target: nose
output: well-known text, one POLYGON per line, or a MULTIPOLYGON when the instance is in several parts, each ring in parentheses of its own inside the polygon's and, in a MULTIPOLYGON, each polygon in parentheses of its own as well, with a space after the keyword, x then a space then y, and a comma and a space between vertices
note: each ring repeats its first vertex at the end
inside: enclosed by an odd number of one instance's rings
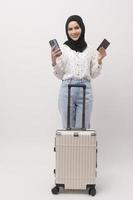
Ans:
POLYGON ((73 35, 77 32, 76 31, 74 28, 72 31, 72 35, 73 35))

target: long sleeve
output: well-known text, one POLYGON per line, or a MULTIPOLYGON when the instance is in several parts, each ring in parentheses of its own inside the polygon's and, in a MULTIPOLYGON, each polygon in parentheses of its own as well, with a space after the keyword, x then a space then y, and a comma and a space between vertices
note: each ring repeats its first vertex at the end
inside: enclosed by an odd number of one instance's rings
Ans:
POLYGON ((61 49, 62 53, 62 55, 56 59, 56 64, 57 65, 53 66, 53 72, 54 74, 57 78, 62 80, 63 76, 65 73, 65 68, 66 60, 66 56, 63 50, 64 49, 61 49))
POLYGON ((102 65, 99 65, 97 61, 97 54, 95 54, 99 52, 95 51, 94 51, 92 47, 88 45, 88 47, 82 52, 77 52, 69 48, 68 46, 64 45, 63 45, 62 49, 61 47, 62 55, 56 59, 56 65, 52 67, 54 75, 59 79, 64 80, 72 78, 82 79, 86 79, 91 80, 91 79, 96 77, 100 74, 102 67, 102 65))
POLYGON ((91 78, 96 78, 100 73, 102 68, 102 64, 98 64, 97 59, 97 53, 93 53, 92 58, 91 56, 90 67, 90 74, 91 78))

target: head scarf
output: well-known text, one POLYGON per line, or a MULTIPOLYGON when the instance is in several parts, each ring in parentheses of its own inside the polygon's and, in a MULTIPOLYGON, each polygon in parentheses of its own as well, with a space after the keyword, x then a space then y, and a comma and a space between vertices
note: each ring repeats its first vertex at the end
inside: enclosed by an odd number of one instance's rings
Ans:
POLYGON ((83 21, 81 17, 77 15, 73 15, 71 16, 67 19, 65 27, 66 31, 66 33, 68 40, 63 44, 65 44, 71 48, 71 49, 76 51, 78 52, 82 52, 86 49, 87 45, 87 43, 86 43, 84 38, 85 36, 85 27, 83 21), (69 36, 68 33, 68 24, 72 21, 76 21, 79 25, 81 29, 81 34, 78 40, 76 41, 72 40, 69 36))

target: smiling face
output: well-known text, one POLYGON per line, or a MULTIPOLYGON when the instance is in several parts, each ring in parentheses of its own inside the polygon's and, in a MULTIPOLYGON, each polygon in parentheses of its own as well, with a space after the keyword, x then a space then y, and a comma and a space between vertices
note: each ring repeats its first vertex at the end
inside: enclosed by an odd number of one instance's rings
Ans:
POLYGON ((76 41, 78 40, 80 36, 82 31, 79 25, 76 21, 71 21, 68 25, 68 29, 67 29, 69 37, 73 40, 76 41))

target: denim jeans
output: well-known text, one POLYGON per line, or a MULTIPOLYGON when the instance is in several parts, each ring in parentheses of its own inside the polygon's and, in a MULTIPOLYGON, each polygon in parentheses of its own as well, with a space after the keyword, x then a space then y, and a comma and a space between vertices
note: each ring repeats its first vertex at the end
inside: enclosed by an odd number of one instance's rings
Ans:
MULTIPOLYGON (((68 96, 68 84, 85 84, 86 86, 86 90, 85 109, 85 128, 89 129, 90 127, 90 120, 92 109, 93 98, 92 93, 91 82, 87 80, 83 79, 66 79, 68 80, 63 80, 61 85, 59 93, 58 102, 59 111, 61 115, 62 122, 62 126, 65 130, 67 127, 67 122, 68 96)), ((70 127, 73 128, 81 128, 82 126, 82 117, 83 99, 83 88, 79 87, 76 88, 74 87, 71 88, 71 92, 70 117, 70 127)))

